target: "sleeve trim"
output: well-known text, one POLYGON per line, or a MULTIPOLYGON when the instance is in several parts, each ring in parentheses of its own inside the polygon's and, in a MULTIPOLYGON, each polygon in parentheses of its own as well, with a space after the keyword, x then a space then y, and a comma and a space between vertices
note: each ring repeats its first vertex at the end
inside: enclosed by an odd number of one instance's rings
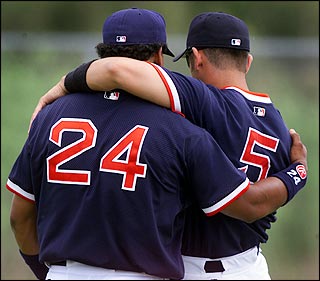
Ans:
POLYGON ((222 210, 238 198, 249 189, 250 185, 250 182, 248 178, 246 178, 246 180, 239 185, 235 190, 221 200, 215 204, 207 208, 203 209, 204 213, 208 216, 211 216, 221 211, 222 210))
POLYGON ((167 73, 159 66, 153 63, 151 63, 147 62, 151 65, 152 65, 159 75, 165 86, 167 90, 169 97, 171 106, 171 110, 174 112, 181 113, 181 106, 179 96, 177 90, 173 81, 167 73))
POLYGON ((32 202, 35 202, 35 198, 34 195, 25 191, 20 187, 14 183, 9 179, 8 179, 6 184, 6 188, 13 193, 14 193, 22 198, 32 202))

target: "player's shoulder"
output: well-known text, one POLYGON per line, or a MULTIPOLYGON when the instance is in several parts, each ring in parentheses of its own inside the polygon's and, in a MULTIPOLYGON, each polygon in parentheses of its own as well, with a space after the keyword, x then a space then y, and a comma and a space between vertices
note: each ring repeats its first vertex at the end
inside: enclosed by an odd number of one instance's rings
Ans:
POLYGON ((249 101, 253 102, 257 102, 265 104, 272 104, 271 98, 270 98, 269 94, 261 92, 247 90, 236 86, 226 86, 228 87, 224 87, 222 90, 224 93, 227 92, 236 96, 240 96, 249 101))
MULTIPOLYGON (((205 129, 201 127, 198 126, 187 119, 180 113, 176 112, 174 112, 172 118, 174 118, 174 122, 171 122, 173 125, 170 130, 173 130, 182 132, 182 135, 186 137, 187 138, 210 138, 212 137, 210 133, 205 129)), ((169 113, 172 114, 172 112, 169 113)))

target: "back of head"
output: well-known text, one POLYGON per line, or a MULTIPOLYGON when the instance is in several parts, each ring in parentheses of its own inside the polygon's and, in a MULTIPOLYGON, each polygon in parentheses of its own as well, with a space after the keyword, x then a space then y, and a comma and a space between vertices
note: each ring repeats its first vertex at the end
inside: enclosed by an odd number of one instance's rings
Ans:
POLYGON ((215 48, 223 48, 235 50, 243 50, 249 52, 250 48, 249 32, 246 24, 240 19, 232 15, 220 12, 206 12, 198 15, 191 22, 186 43, 186 49, 181 54, 174 58, 173 62, 178 60, 194 47, 198 49, 215 48))
POLYGON ((101 57, 114 56, 122 56, 131 57, 144 60, 148 59, 151 55, 162 47, 163 53, 173 57, 174 55, 167 46, 166 26, 165 21, 162 15, 154 11, 150 10, 135 8, 131 8, 118 11, 114 13, 105 20, 102 32, 103 42, 97 46, 98 55, 101 57))

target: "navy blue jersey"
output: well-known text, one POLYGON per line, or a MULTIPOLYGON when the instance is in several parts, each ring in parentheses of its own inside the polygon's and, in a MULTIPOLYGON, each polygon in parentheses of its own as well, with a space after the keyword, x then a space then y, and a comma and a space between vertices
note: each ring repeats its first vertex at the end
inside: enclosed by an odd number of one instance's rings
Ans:
POLYGON ((79 93, 66 96, 45 107, 34 120, 27 140, 10 173, 6 188, 22 197, 36 203, 38 214, 37 222, 41 261, 52 262, 63 260, 72 260, 98 267, 147 273, 155 276, 178 279, 183 277, 183 265, 181 257, 181 248, 184 220, 184 209, 189 206, 192 198, 196 198, 203 216, 213 214, 221 210, 233 200, 246 191, 249 186, 249 180, 243 172, 235 168, 208 132, 194 125, 180 115, 137 98, 124 92, 95 94, 79 93))
MULTIPOLYGON (((204 128, 211 133, 229 158, 236 167, 246 172, 249 179, 254 183, 283 169, 290 164, 290 156, 291 138, 287 127, 279 111, 275 108, 267 94, 250 92, 234 87, 220 89, 205 84, 198 80, 154 65, 165 83, 170 97, 172 110, 183 113, 190 121, 204 128)), ((276 219, 276 213, 271 214, 253 223, 249 224, 239 220, 231 218, 220 213, 208 219, 200 215, 197 207, 192 207, 189 211, 183 245, 183 254, 194 256, 215 258, 233 255, 244 251, 261 243, 265 243, 268 239, 267 231, 276 219)))

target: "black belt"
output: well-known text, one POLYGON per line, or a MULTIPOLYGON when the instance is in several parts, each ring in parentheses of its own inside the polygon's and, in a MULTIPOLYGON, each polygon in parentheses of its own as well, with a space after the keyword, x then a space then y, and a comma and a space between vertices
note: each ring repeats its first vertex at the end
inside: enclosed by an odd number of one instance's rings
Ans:
POLYGON ((66 261, 58 261, 60 262, 55 262, 49 264, 51 265, 57 265, 62 266, 66 266, 66 261))
POLYGON ((225 270, 221 261, 217 260, 218 261, 206 261, 204 267, 206 273, 221 272, 225 271, 225 270))

